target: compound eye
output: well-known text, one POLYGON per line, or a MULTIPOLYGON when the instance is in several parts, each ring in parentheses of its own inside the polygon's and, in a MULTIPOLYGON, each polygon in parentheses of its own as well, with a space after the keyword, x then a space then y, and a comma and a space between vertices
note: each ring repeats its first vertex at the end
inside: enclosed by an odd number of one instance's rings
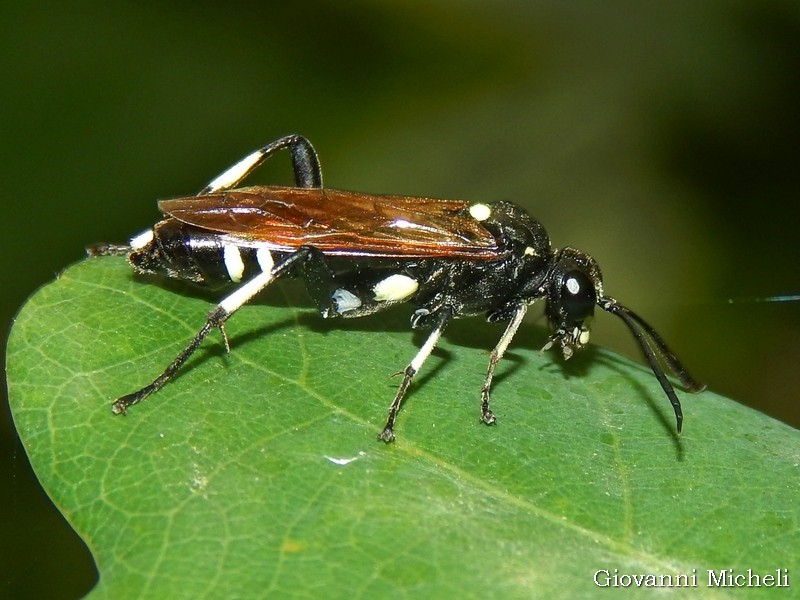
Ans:
POLYGON ((582 321, 594 313, 594 307, 596 303, 596 295, 594 283, 586 273, 577 270, 567 272, 564 276, 561 288, 560 300, 564 311, 569 319, 578 322, 582 321))

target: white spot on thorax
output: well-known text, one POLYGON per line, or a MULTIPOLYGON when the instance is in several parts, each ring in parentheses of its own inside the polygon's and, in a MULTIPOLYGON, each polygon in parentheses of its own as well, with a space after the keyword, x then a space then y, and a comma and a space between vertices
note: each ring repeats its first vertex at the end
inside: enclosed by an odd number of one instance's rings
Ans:
POLYGON ((241 253, 236 245, 232 244, 225 244, 223 247, 223 258, 225 267, 229 277, 232 282, 237 283, 242 279, 244 272, 245 265, 242 259, 241 253))
POLYGON ((479 203, 470 205, 469 212, 472 217, 478 221, 483 221, 487 219, 491 216, 491 208, 485 204, 479 203))
POLYGON ((534 248, 529 246, 525 248, 524 253, 525 256, 532 256, 536 254, 536 252, 534 248))
POLYGON ((130 239, 130 246, 132 250, 140 250, 146 246, 153 241, 154 237, 154 232, 151 228, 130 239))
POLYGON ((373 287, 374 299, 379 302, 390 301, 399 301, 407 298, 417 291, 419 285, 416 280, 408 276, 401 274, 393 274, 379 282, 373 287))

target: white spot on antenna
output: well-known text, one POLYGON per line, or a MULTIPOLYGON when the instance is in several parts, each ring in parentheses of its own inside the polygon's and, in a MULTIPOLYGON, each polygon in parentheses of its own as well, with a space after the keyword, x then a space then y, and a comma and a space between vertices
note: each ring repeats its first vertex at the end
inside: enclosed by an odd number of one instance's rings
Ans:
POLYGON ((487 219, 491 216, 491 208, 485 204, 479 203, 470 205, 469 212, 472 217, 478 221, 483 221, 487 219))
POLYGON ((154 232, 151 228, 130 239, 130 247, 134 250, 140 250, 146 246, 153 241, 154 237, 154 232))
POLYGON ((245 266, 242 259, 241 253, 236 245, 232 244, 225 244, 223 247, 223 258, 227 273, 232 282, 236 283, 240 282, 243 276, 245 266))
POLYGON ((419 285, 416 280, 408 276, 401 274, 393 274, 379 282, 373 287, 374 299, 379 302, 390 301, 399 301, 407 298, 417 291, 419 285))

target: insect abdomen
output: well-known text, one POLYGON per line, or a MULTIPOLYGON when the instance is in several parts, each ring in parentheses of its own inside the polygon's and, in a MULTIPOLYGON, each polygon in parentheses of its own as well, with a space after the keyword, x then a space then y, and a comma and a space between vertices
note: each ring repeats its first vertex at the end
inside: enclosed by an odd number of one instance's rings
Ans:
POLYGON ((188 225, 174 219, 167 219, 156 224, 152 231, 142 233, 131 240, 131 251, 128 256, 130 263, 138 273, 163 275, 212 287, 241 282, 266 269, 270 269, 274 263, 274 255, 265 244, 251 243, 239 243, 209 231, 188 225))

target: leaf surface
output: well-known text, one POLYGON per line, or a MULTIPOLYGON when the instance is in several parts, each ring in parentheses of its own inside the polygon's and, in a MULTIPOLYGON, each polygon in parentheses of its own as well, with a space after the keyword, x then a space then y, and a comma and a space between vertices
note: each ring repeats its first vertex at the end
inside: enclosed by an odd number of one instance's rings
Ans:
MULTIPOLYGON (((211 335, 174 382, 121 417, 110 414, 109 401, 141 386, 158 374, 198 329, 211 305, 208 298, 133 279, 123 259, 105 258, 81 262, 35 294, 17 317, 10 339, 7 370, 10 399, 17 429, 43 486, 93 552, 101 576, 91 598, 165 597, 184 598, 324 597, 329 598, 579 598, 605 594, 593 581, 598 569, 621 574, 696 575, 697 589, 674 588, 677 597, 738 597, 732 588, 707 588, 709 568, 768 574, 798 567, 799 530, 800 436, 796 430, 708 391, 696 396, 680 393, 686 418, 683 435, 675 436, 673 414, 652 373, 626 359, 592 347, 565 364, 553 353, 537 354, 545 338, 536 328, 524 326, 498 371, 493 397, 498 426, 486 427, 478 423, 478 394, 489 350, 503 331, 478 319, 455 321, 415 382, 399 416, 396 443, 388 446, 375 440, 399 379, 389 378, 409 361, 425 336, 408 332, 408 313, 401 308, 364 319, 328 322, 317 318, 300 287, 289 282, 274 286, 262 301, 241 310, 227 323, 231 354, 211 335)), ((632 585, 628 592, 644 595, 652 591, 632 585)), ((747 592, 769 593, 764 586, 747 592)))

